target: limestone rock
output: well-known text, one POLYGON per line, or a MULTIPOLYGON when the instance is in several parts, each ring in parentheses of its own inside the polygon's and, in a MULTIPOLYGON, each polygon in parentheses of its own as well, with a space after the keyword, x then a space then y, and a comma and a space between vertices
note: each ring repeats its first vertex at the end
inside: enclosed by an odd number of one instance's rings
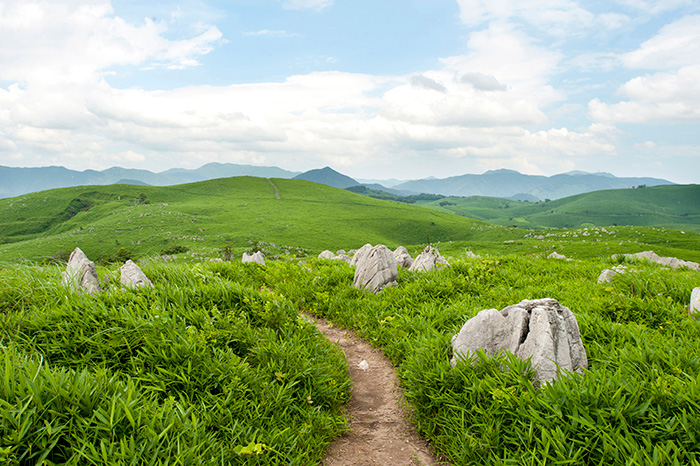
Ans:
POLYGON ((319 259, 333 259, 337 256, 334 253, 328 250, 323 250, 318 256, 319 259))
POLYGON ((480 257, 474 253, 475 252, 470 251, 466 251, 464 255, 467 258, 475 258, 480 257))
POLYGON ((452 365, 456 365, 459 355, 475 363, 475 350, 482 349, 491 356, 508 350, 522 360, 530 358, 538 381, 548 383, 558 379, 562 374, 560 369, 582 373, 588 366, 586 353, 582 343, 577 322, 571 310, 561 305, 554 299, 540 299, 536 300, 524 300, 519 304, 506 307, 500 311, 493 309, 484 310, 466 322, 458 334, 452 338, 452 346, 454 354, 452 365))
POLYGON ((62 283, 79 293, 85 292, 91 294, 96 294, 102 292, 99 282, 94 262, 90 261, 80 248, 76 248, 70 255, 66 270, 62 275, 62 283))
POLYGON ((548 258, 559 259, 566 260, 570 260, 565 256, 554 251, 555 252, 553 252, 546 257, 548 258))
POLYGON ((610 269, 604 269, 598 277, 597 282, 598 283, 610 282, 615 275, 624 273, 626 271, 626 267, 623 265, 618 265, 610 269))
POLYGON ((371 291, 377 293, 385 287, 395 284, 398 277, 398 269, 396 261, 391 251, 385 245, 379 245, 371 247, 361 254, 359 250, 354 259, 359 255, 353 282, 353 286, 359 289, 363 288, 371 291))
POLYGON ((692 290, 689 308, 689 314, 694 315, 700 311, 700 287, 697 287, 692 290))
POLYGON ((339 260, 345 262, 349 264, 352 262, 352 258, 346 254, 339 254, 336 256, 332 258, 335 260, 339 260))
POLYGON ((393 252, 394 256, 397 261, 398 266, 408 269, 411 267, 414 261, 413 260, 405 247, 400 246, 393 252))
POLYGON ((152 282, 147 278, 138 265, 131 260, 127 260, 127 262, 120 268, 121 278, 120 277, 121 283, 130 288, 147 287, 153 287, 152 282))
POLYGON ((700 270, 700 264, 694 262, 681 260, 674 257, 662 257, 651 251, 645 251, 634 254, 624 254, 625 257, 628 257, 642 259, 648 259, 652 261, 672 268, 687 267, 694 270, 700 270))
POLYGON ((431 246, 427 246, 422 253, 417 256, 409 270, 414 271, 429 271, 437 269, 442 265, 449 265, 445 259, 441 257, 439 251, 435 248, 431 246))
POLYGON ((367 243, 358 250, 354 252, 351 263, 352 266, 357 266, 358 263, 363 257, 365 255, 372 249, 372 245, 368 243, 367 243))
POLYGON ((260 251, 256 251, 256 252, 251 255, 251 254, 244 253, 242 258, 242 262, 245 263, 257 263, 263 265, 265 265, 265 261, 263 255, 260 251))

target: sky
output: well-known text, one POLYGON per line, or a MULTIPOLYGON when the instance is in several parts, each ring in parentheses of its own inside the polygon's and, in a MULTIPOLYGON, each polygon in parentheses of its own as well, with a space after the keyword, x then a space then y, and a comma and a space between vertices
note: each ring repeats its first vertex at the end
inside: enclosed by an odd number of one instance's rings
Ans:
POLYGON ((0 0, 0 165, 17 167, 62 166, 73 169, 138 168, 158 172, 172 168, 195 168, 210 162, 274 166, 299 172, 327 166, 358 179, 400 179, 439 178, 503 168, 547 176, 574 170, 663 178, 679 183, 700 182, 700 2, 693 0, 199 0, 184 1, 98 0, 0 0))

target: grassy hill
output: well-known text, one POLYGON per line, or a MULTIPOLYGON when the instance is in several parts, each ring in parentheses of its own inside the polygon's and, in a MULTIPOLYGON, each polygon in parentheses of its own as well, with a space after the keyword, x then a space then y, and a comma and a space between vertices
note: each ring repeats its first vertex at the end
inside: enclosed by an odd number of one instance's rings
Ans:
POLYGON ((533 203, 515 201, 504 199, 478 196, 463 198, 452 197, 430 202, 421 202, 421 204, 435 209, 503 225, 514 225, 527 228, 574 228, 590 226, 632 225, 641 226, 653 226, 687 230, 700 231, 700 185, 670 185, 635 189, 620 189, 599 191, 577 195, 552 201, 533 203))
POLYGON ((328 248, 358 248, 367 242, 386 244, 391 247, 440 241, 477 239, 488 233, 504 239, 513 238, 513 233, 502 227, 488 228, 481 222, 414 206, 378 200, 311 182, 299 180, 236 177, 168 187, 117 185, 64 188, 25 195, 18 198, 0 200, 0 242, 0 260, 12 260, 22 257, 35 260, 80 246, 90 258, 113 254, 121 247, 136 255, 155 255, 172 246, 182 246, 199 250, 217 250, 227 243, 243 250, 256 242, 273 243, 278 254, 297 247, 318 251, 328 248))

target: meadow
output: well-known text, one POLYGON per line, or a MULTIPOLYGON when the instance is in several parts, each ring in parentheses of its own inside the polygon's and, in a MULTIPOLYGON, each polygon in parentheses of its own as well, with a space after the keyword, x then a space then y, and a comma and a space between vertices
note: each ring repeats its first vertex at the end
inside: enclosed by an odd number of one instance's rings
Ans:
POLYGON ((244 179, 180 186, 167 198, 165 188, 108 186, 101 201, 91 188, 57 190, 0 202, 0 212, 15 215, 4 227, 0 275, 0 464, 320 464, 326 446, 346 428, 342 409, 351 392, 344 355, 300 315, 301 311, 330 319, 336 325, 350 328, 383 351, 395 363, 418 430, 444 458, 458 465, 700 465, 700 322, 687 314, 691 290, 700 284, 700 272, 611 256, 650 249, 687 260, 700 261, 700 234, 656 227, 585 228, 532 231, 496 226, 437 212, 372 199, 302 182, 275 180, 281 200, 267 180, 244 179), (576 314, 590 368, 539 389, 533 388, 530 364, 507 356, 451 368, 450 340, 466 320, 480 311, 544 297, 556 299, 576 314), (406 245, 413 256, 425 246, 425 227, 444 235, 434 242, 452 266, 426 274, 400 269, 398 284, 376 295, 352 288, 354 269, 344 262, 314 259, 320 249, 349 249, 370 241, 406 245), (59 284, 64 264, 41 261, 58 249, 85 241, 88 254, 114 254, 115 241, 129 246, 148 229, 152 243, 132 246, 143 270, 156 286, 152 289, 123 290, 118 281, 118 263, 105 262, 97 269, 107 291, 95 296, 73 294, 59 284), (221 260, 225 232, 232 234, 235 254, 253 245, 267 251, 267 266, 221 260), (629 271, 604 284, 596 283, 600 271, 622 262, 629 271), (159 258, 161 247, 186 246, 189 251, 159 258), (386 221, 407 217, 421 223, 414 229, 386 221), (571 261, 546 258, 554 250, 567 255, 571 261), (74 214, 56 221, 53 215, 73 208, 74 214), (81 208, 73 200, 89 198, 93 205, 81 208), (46 205, 45 215, 26 215, 46 205), (287 211, 275 207, 287 196, 287 211))

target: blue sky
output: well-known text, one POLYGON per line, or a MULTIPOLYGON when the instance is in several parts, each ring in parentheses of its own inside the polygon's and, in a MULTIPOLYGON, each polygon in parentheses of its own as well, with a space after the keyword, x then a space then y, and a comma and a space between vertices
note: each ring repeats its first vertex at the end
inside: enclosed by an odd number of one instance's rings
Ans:
POLYGON ((548 175, 574 170, 610 172, 618 176, 655 176, 682 183, 698 183, 700 170, 700 4, 695 0, 623 0, 601 1, 551 0, 261 0, 208 1, 61 0, 1 0, 0 5, 0 166, 62 166, 83 170, 118 166, 159 171, 175 167, 195 168, 211 161, 277 166, 297 172, 328 165, 358 179, 443 177, 503 168, 548 175))

